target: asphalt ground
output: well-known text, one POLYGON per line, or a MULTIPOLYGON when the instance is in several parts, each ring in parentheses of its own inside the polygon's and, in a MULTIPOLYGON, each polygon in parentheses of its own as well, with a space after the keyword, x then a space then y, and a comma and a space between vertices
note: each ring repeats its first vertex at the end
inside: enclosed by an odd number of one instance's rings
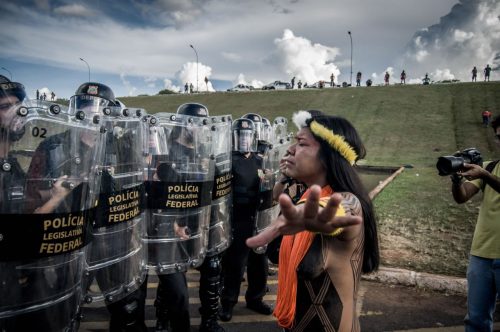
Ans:
MULTIPOLYGON (((358 309, 362 331, 408 331, 431 332, 435 331, 448 332, 463 331, 463 320, 466 310, 466 300, 464 296, 451 295, 439 292, 411 287, 398 286, 362 280, 359 292, 358 309)), ((254 331, 263 332, 281 332, 273 316, 266 316, 255 313, 245 307, 244 292, 246 288, 245 280, 242 285, 238 304, 234 308, 233 319, 226 323, 221 323, 227 332, 249 332, 254 331)), ((103 303, 94 303, 83 308, 83 318, 79 331, 107 331, 109 316, 103 303)), ((190 298, 190 307, 192 332, 196 332, 201 319, 198 310, 200 303, 198 295, 199 273, 195 270, 189 270, 187 275, 190 298)), ((155 275, 151 275, 148 281, 148 294, 146 304, 146 324, 150 331, 154 331, 155 321, 155 314, 154 301, 158 280, 155 275)), ((277 274, 269 276, 268 283, 269 291, 263 301, 273 305, 276 298, 277 282, 277 274)), ((497 311, 495 315, 495 331, 500 331, 500 311, 497 305, 497 311)))

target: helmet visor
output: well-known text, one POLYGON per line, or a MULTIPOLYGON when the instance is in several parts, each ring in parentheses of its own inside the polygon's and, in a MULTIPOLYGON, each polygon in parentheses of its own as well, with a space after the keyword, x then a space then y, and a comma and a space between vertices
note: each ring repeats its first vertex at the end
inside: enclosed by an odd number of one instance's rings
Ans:
POLYGON ((109 100, 95 96, 89 95, 77 95, 72 97, 71 96, 69 110, 71 114, 75 114, 78 111, 83 111, 87 114, 95 113, 99 113, 105 107, 112 106, 116 106, 109 101, 109 100))
POLYGON ((3 106, 3 109, 7 108, 7 104, 10 104, 10 106, 20 103, 26 98, 26 94, 23 85, 19 83, 13 82, 0 83, 0 106, 3 106))
POLYGON ((255 139, 254 132, 251 130, 244 130, 240 129, 233 132, 233 150, 241 152, 257 152, 257 142, 255 139))

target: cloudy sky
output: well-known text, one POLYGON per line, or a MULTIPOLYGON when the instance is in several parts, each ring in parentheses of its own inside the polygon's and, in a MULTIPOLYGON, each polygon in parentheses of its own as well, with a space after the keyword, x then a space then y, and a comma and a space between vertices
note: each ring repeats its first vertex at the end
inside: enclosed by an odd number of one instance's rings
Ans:
MULTIPOLYGON (((310 84, 334 74, 339 82, 350 82, 351 45, 348 31, 352 31, 353 51, 353 72, 363 72, 363 81, 370 78, 379 83, 385 70, 397 77, 404 68, 410 81, 419 83, 427 71, 434 80, 451 79, 469 80, 472 67, 477 65, 480 74, 487 63, 497 69, 500 65, 500 1, 494 0, 215 0, 132 0, 110 1, 92 0, 80 1, 58 0, 1 0, 0 5, 0 73, 26 85, 29 95, 34 96, 35 90, 53 91, 60 97, 69 98, 79 85, 88 80, 88 68, 83 59, 89 64, 91 80, 107 84, 120 96, 157 93, 161 88, 182 89, 187 81, 202 91, 224 90, 238 83, 252 84, 257 87, 275 80, 289 80, 294 77, 310 84), (207 86, 204 81, 205 76, 210 80, 207 86)), ((499 72, 493 71, 492 79, 500 78, 499 72)))

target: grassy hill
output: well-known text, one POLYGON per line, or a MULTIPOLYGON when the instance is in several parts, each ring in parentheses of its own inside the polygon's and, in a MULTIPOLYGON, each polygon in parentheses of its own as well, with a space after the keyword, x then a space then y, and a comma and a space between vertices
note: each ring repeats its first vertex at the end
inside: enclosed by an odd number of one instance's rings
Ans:
POLYGON ((164 112, 174 112, 181 103, 192 101, 205 104, 212 115, 221 114, 231 114, 236 118, 248 112, 258 113, 272 120, 277 116, 291 117, 294 112, 301 109, 315 109, 345 117, 355 125, 365 143, 368 153, 364 164, 393 166, 412 165, 376 198, 374 203, 379 217, 380 244, 384 264, 424 271, 461 276, 465 276, 468 253, 478 209, 479 196, 469 203, 459 206, 451 199, 449 178, 438 177, 435 165, 438 156, 449 154, 467 147, 477 147, 486 160, 500 157, 500 146, 495 141, 491 128, 483 128, 481 124, 481 112, 486 108, 492 110, 494 115, 500 113, 500 82, 431 85, 348 88, 313 90, 276 91, 258 91, 247 93, 219 93, 192 95, 171 95, 144 97, 120 98, 127 106, 145 108, 149 113, 164 112))

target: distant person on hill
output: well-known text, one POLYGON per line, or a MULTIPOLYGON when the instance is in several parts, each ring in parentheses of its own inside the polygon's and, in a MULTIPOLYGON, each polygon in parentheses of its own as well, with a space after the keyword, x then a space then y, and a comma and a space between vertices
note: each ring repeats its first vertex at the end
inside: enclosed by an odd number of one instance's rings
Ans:
POLYGON ((484 81, 488 81, 489 83, 490 79, 490 76, 491 68, 488 63, 487 65, 484 69, 484 81))
POLYGON ((55 97, 55 94, 52 90, 51 95, 51 101, 54 101, 55 97))
POLYGON ((302 88, 302 83, 300 79, 297 84, 299 90, 300 89, 302 88))
POLYGON ((38 89, 36 91, 36 99, 39 100, 40 98, 40 93, 38 89))
POLYGON ((295 83, 295 78, 294 76, 291 80, 291 88, 294 89, 295 83))
POLYGON ((405 84, 406 76, 405 70, 404 69, 401 73, 400 78, 401 80, 401 84, 405 84))
POLYGON ((189 89, 189 86, 187 82, 186 82, 184 86, 184 92, 187 93, 188 93, 189 89))
POLYGON ((429 85, 430 83, 430 78, 428 77, 428 73, 426 73, 424 78, 422 79, 423 83, 423 85, 429 85))
MULTIPOLYGON (((500 293, 500 180, 500 162, 498 160, 483 164, 485 168, 474 164, 464 164, 464 171, 460 171, 451 175, 452 185, 451 190, 455 201, 460 204, 468 201, 482 190, 481 205, 473 237, 467 272, 467 314, 464 320, 465 326, 465 331, 493 331, 493 316, 495 312, 496 300, 500 293), (464 177, 468 181, 461 181, 464 177)), ((492 122, 492 126, 497 144, 500 144, 500 116, 496 116, 492 122)))
POLYGON ((335 77, 333 73, 332 73, 330 77, 330 86, 333 87, 334 85, 334 81, 335 77))
POLYGON ((486 127, 489 125, 489 122, 491 118, 492 114, 493 113, 488 110, 484 110, 482 113, 482 118, 483 126, 486 127))
POLYGON ((388 71, 386 71, 384 78, 385 85, 389 85, 390 73, 389 75, 388 71))
POLYGON ((476 82, 477 80, 477 69, 475 65, 472 70, 472 82, 476 82))
POLYGON ((369 78, 366 82, 366 86, 369 87, 372 85, 372 80, 370 79, 369 78))
POLYGON ((193 92, 193 90, 194 88, 192 83, 190 83, 189 88, 191 95, 193 92))
POLYGON ((358 71, 356 77, 356 86, 360 86, 361 84, 360 85, 362 74, 360 71, 358 71))

